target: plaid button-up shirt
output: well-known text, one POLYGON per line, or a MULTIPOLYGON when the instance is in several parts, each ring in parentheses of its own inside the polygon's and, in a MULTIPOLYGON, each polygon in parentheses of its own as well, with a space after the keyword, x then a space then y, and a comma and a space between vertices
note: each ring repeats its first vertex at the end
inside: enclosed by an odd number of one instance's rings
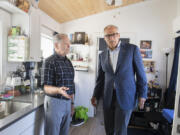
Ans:
MULTIPOLYGON (((66 56, 64 57, 59 55, 55 53, 55 54, 47 58, 45 62, 44 77, 44 85, 49 85, 57 87, 63 87, 61 86, 67 87, 70 89, 66 91, 69 95, 76 93, 75 92, 74 75, 74 69, 71 62, 66 56)), ((56 96, 55 94, 54 96, 56 96)))

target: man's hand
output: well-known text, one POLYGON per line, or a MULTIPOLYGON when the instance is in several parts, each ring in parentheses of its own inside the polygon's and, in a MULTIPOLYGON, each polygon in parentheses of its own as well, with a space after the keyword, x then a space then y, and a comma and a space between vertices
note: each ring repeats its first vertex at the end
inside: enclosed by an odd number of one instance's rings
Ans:
POLYGON ((140 109, 143 109, 144 108, 144 104, 146 100, 145 98, 139 98, 139 104, 138 105, 140 109))
POLYGON ((61 87, 58 89, 58 93, 65 97, 69 99, 71 99, 71 96, 67 94, 67 92, 66 91, 70 89, 66 87, 61 87))
POLYGON ((97 101, 96 97, 92 97, 91 99, 91 103, 95 108, 97 105, 97 101))

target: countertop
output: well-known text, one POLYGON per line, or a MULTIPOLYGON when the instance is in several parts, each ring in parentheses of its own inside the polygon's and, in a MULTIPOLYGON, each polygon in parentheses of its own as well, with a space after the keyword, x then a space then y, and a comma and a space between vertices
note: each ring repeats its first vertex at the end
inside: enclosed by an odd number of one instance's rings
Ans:
POLYGON ((44 103, 44 94, 26 94, 28 95, 18 96, 20 97, 16 97, 12 100, 19 102, 22 102, 31 103, 30 105, 26 107, 21 110, 14 113, 2 119, 0 119, 0 131, 4 129, 20 119, 34 111, 40 107, 42 107, 44 103))

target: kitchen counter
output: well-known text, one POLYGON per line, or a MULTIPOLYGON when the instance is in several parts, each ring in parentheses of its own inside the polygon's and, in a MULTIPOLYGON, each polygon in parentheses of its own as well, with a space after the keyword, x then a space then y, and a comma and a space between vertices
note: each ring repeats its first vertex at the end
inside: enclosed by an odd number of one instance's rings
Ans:
POLYGON ((20 97, 16 97, 12 100, 15 101, 20 102, 31 103, 30 105, 14 113, 13 113, 10 115, 2 119, 0 119, 0 131, 6 128, 12 124, 17 121, 34 111, 40 107, 43 107, 44 99, 44 94, 26 94, 28 95, 18 96, 20 97))

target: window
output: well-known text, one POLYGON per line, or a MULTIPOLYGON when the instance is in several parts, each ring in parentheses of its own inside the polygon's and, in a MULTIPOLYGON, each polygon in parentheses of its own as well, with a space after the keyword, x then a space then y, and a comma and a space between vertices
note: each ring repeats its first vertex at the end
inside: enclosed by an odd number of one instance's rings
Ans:
POLYGON ((53 38, 47 35, 43 34, 41 34, 41 45, 42 55, 43 59, 45 59, 54 53, 53 38))

